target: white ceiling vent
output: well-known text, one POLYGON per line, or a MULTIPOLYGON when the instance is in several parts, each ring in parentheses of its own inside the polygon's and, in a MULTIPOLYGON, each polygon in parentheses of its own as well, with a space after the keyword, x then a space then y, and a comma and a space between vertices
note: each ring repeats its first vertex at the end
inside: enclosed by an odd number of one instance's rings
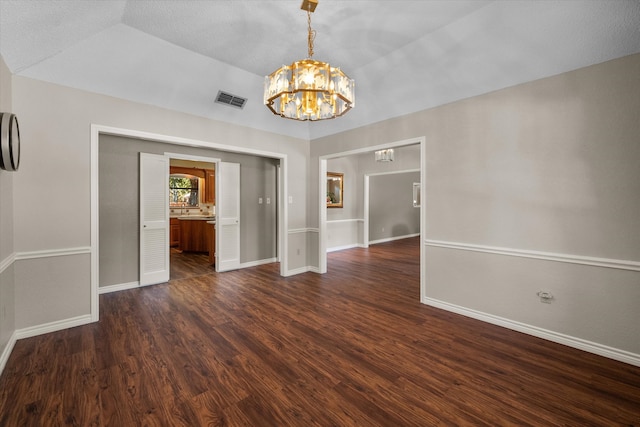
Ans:
POLYGON ((219 91, 216 97, 215 102, 231 106, 242 109, 244 106, 247 100, 248 99, 240 97, 221 91, 219 91))

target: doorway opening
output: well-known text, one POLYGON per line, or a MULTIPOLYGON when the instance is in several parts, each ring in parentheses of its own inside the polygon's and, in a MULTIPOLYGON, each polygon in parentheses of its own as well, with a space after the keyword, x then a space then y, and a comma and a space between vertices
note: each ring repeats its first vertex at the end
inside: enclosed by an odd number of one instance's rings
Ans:
MULTIPOLYGON (((248 162, 242 167, 250 173, 259 174, 268 168, 271 179, 262 179, 246 180, 244 189, 248 189, 247 202, 257 205, 241 210, 248 213, 244 221, 254 227, 243 234, 243 240, 238 245, 250 248, 239 268, 243 268, 270 262, 279 262, 279 270, 282 277, 288 275, 287 244, 287 206, 284 202, 287 197, 287 155, 220 144, 115 128, 92 125, 91 150, 92 167, 91 184, 91 320, 98 321, 98 294, 139 287, 139 201, 138 189, 139 153, 148 152, 163 155, 168 152, 179 151, 186 155, 215 156, 216 161, 221 157, 233 162, 240 158, 248 162), (120 152, 102 149, 110 146, 116 139, 126 139, 120 152), (263 215, 256 191, 264 200, 262 210, 267 206, 271 209, 270 215, 263 215), (269 227, 255 221, 264 217, 271 221, 269 227), (105 198, 104 190, 113 193, 105 198), (121 180, 110 186, 112 179, 121 180), (265 248, 271 255, 263 256, 265 248), (142 149, 138 144, 146 145, 142 149), (268 228, 269 234, 263 231, 268 228)), ((167 196, 161 200, 169 200, 167 183, 167 196)), ((216 209, 216 220, 220 212, 216 209)), ((220 193, 216 188, 216 197, 220 193)))
MULTIPOLYGON (((425 151, 426 137, 419 137, 412 139, 398 141, 376 146, 372 146, 319 157, 319 219, 319 273, 327 272, 328 252, 351 248, 367 248, 370 242, 371 211, 372 206, 369 199, 369 177, 406 173, 416 172, 413 180, 400 188, 388 189, 389 200, 386 207, 392 206, 398 201, 390 201, 397 191, 407 195, 407 202, 411 207, 405 211, 413 211, 413 215, 417 213, 418 229, 402 226, 396 230, 378 230, 378 235, 373 238, 374 243, 381 243, 395 238, 398 233, 418 240, 426 228, 424 202, 413 208, 414 183, 419 192, 418 196, 422 201, 425 186, 426 168, 425 151), (325 182, 329 172, 344 173, 344 187, 345 207, 351 205, 351 209, 327 209, 325 182), (391 148, 396 151, 395 161, 384 164, 376 163, 374 152, 391 148), (351 237, 350 242, 336 241, 346 237, 351 237), (406 156, 398 155, 407 149, 406 156), (392 235, 384 235, 391 231, 392 235)), ((424 271, 425 259, 424 247, 421 243, 418 256, 420 261, 420 300, 424 301, 425 277, 424 271)), ((382 224, 381 228, 386 226, 376 219, 376 224, 382 224)))
POLYGON ((169 158, 169 237, 169 268, 170 272, 169 281, 195 277, 215 273, 216 245, 215 223, 216 219, 216 166, 220 159, 203 157, 187 156, 176 153, 165 153, 169 158))

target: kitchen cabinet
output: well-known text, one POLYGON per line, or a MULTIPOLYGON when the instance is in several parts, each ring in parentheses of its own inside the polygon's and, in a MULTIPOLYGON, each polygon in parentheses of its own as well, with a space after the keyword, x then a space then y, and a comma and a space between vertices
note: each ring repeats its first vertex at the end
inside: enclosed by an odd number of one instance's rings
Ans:
POLYGON ((208 170, 204 170, 205 176, 205 192, 204 199, 205 203, 215 204, 215 170, 208 170))
POLYGON ((170 221, 170 247, 176 247, 180 246, 180 220, 176 218, 171 218, 170 221))
POLYGON ((207 224, 206 220, 194 219, 186 219, 184 220, 179 220, 180 230, 180 241, 179 246, 180 250, 188 252, 209 252, 209 235, 207 231, 207 224))

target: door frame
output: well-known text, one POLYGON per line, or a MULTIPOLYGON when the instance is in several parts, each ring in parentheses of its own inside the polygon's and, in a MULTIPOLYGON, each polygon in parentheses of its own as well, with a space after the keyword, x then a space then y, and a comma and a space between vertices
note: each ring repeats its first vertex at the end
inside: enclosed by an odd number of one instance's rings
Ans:
POLYGON ((91 124, 90 167, 91 178, 90 182, 91 194, 90 203, 91 219, 90 223, 91 235, 90 310, 91 322, 99 321, 99 179, 99 143, 100 135, 109 135, 126 137, 166 143, 178 146, 186 146, 213 149, 226 152, 252 155, 280 160, 281 176, 277 193, 278 218, 277 229, 278 251, 277 256, 280 260, 280 275, 285 276, 289 275, 287 252, 288 248, 288 204, 284 203, 288 196, 288 169, 287 154, 279 153, 212 142, 159 134, 148 132, 95 124, 91 124))
POLYGON ((375 176, 391 175, 411 173, 420 172, 420 169, 404 169, 402 170, 383 172, 376 172, 364 174, 364 184, 363 188, 364 194, 364 203, 363 210, 364 214, 363 243, 363 248, 369 248, 369 236, 370 232, 369 228, 370 224, 370 177, 375 176))
MULTIPOLYGON (((326 186, 327 160, 337 158, 372 152, 378 150, 419 144, 420 148, 420 197, 422 201, 425 200, 426 177, 426 137, 422 136, 373 146, 369 146, 341 152, 318 156, 318 200, 319 222, 318 255, 319 259, 318 266, 318 271, 322 274, 327 272, 327 225, 326 186)), ((420 301, 424 302, 426 298, 426 277, 425 273, 426 265, 426 253, 424 244, 426 227, 426 213, 425 204, 423 201, 420 207, 420 301)))
MULTIPOLYGON (((164 156, 168 158, 169 162, 173 159, 178 160, 182 160, 205 163, 209 163, 214 164, 215 171, 216 177, 216 187, 218 184, 218 165, 222 160, 219 158, 209 157, 194 155, 180 153, 168 152, 164 152, 164 156)), ((218 247, 218 233, 216 233, 215 242, 215 247, 218 247)), ((217 206, 217 192, 216 190, 214 205, 217 206)), ((216 257, 216 272, 218 263, 216 257)), ((169 267, 170 269, 170 262, 169 267)))

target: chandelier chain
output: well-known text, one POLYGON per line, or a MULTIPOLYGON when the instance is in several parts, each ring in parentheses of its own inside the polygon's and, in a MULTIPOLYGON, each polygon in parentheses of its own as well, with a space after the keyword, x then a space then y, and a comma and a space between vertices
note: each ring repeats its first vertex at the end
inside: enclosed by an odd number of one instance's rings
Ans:
POLYGON ((308 57, 310 60, 313 56, 314 52, 313 46, 315 37, 316 37, 316 31, 312 29, 311 24, 311 14, 310 10, 307 10, 308 20, 308 57))

